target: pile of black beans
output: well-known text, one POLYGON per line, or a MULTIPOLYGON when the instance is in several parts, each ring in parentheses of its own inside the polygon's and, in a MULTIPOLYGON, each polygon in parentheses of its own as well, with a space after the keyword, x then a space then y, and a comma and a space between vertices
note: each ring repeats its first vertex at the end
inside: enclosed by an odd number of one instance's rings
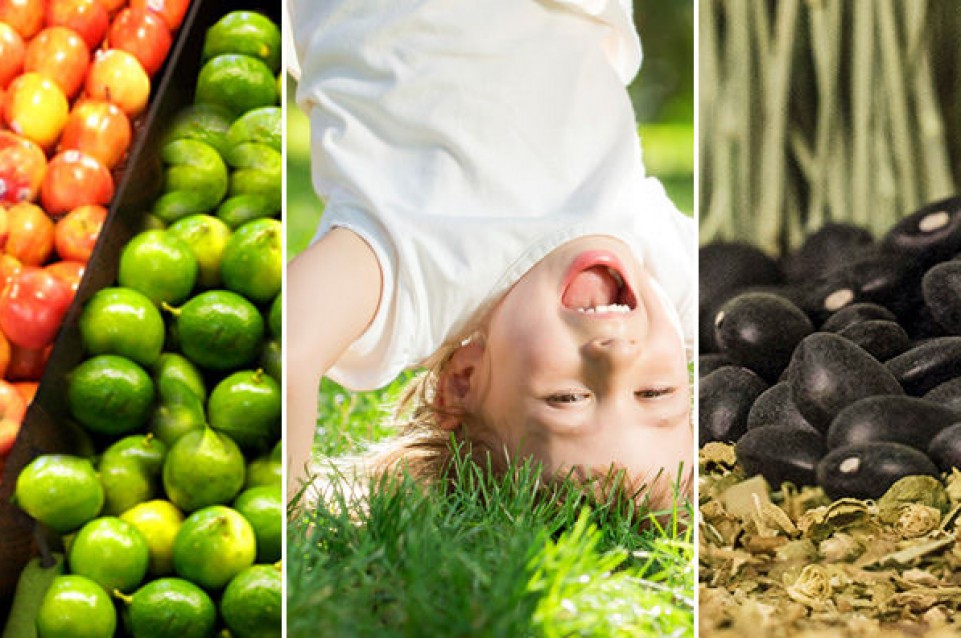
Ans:
POLYGON ((939 475, 961 465, 961 200, 960 196, 929 204, 901 220, 877 241, 867 230, 846 224, 829 224, 807 237, 802 246, 779 262, 746 243, 712 243, 700 249, 700 286, 699 429, 701 445, 711 441, 734 442, 739 465, 750 474, 762 474, 775 489, 787 480, 796 485, 820 485, 830 497, 878 498, 897 480, 908 475, 939 475))

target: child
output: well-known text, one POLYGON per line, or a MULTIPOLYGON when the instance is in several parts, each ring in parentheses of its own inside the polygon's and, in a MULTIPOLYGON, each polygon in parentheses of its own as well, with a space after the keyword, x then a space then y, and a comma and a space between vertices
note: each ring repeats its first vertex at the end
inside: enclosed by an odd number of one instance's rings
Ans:
POLYGON ((405 368, 423 365, 429 371, 409 394, 415 404, 401 438, 378 456, 372 472, 403 468, 424 480, 438 479, 451 458, 450 438, 470 444, 471 453, 501 470, 511 457, 533 455, 549 475, 599 476, 618 468, 647 488, 661 474, 662 488, 652 494, 661 506, 675 481, 688 482, 693 453, 687 356, 691 356, 696 301, 694 224, 675 210, 658 181, 644 176, 634 115, 625 88, 640 64, 641 52, 626 0, 513 0, 292 0, 288 5, 301 75, 297 102, 311 117, 314 186, 327 203, 314 243, 289 265, 287 286, 289 488, 294 495, 305 478, 315 421, 317 385, 324 374, 355 391, 381 388, 405 368))

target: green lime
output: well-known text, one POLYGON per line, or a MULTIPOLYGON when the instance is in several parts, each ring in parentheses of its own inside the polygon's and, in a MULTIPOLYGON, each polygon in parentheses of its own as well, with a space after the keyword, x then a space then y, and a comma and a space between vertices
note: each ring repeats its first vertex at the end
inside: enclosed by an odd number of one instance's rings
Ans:
POLYGON ((174 542, 173 553, 174 568, 177 574, 208 590, 217 590, 222 588, 237 574, 254 563, 256 552, 256 540, 252 527, 241 514, 226 506, 216 505, 197 510, 185 520, 174 542))
POLYGON ((281 58, 281 33, 277 25, 264 15, 250 11, 233 11, 222 18, 207 31, 205 38, 202 59, 206 61, 219 55, 232 53, 248 55, 262 60, 274 74, 279 70, 281 58))
POLYGON ((222 106, 237 114, 241 114, 255 108, 276 105, 278 97, 274 77, 269 67, 257 58, 240 54, 224 54, 212 58, 203 65, 198 76, 194 100, 199 103, 208 103, 222 106))
POLYGON ((280 637, 282 630, 282 582, 280 566, 271 565, 255 565, 240 573, 228 584, 221 601, 221 613, 228 628, 239 638, 263 638, 280 637))
POLYGON ((167 231, 182 240, 192 251, 198 263, 198 284, 204 288, 213 288, 220 285, 221 279, 220 271, 222 254, 232 232, 230 227, 224 222, 218 218, 210 215, 200 214, 182 218, 170 225, 167 231))
POLYGON ((150 432, 170 447, 181 437, 189 432, 204 430, 206 426, 206 420, 203 404, 199 398, 181 382, 171 379, 167 379, 164 384, 166 388, 175 387, 183 388, 183 392, 177 399, 169 396, 162 398, 161 402, 154 411, 149 426, 150 432))
POLYGON ((101 586, 88 578, 77 575, 58 576, 46 592, 37 615, 36 629, 39 638, 113 638, 117 623, 116 613, 111 599, 101 586))
POLYGON ((154 576, 167 575, 173 573, 172 549, 174 540, 184 520, 182 512, 173 504, 164 500, 152 500, 135 505, 119 517, 137 528, 147 542, 149 555, 148 573, 154 576))
POLYGON ((274 299, 270 307, 268 318, 268 325, 270 334, 279 341, 282 337, 283 321, 283 294, 281 291, 274 299))
POLYGON ((245 517, 253 528, 257 542, 257 563, 272 563, 280 560, 282 556, 282 539, 284 531, 284 521, 285 509, 281 485, 252 487, 242 492, 233 503, 233 507, 245 517))
POLYGON ((165 166, 163 181, 164 192, 154 200, 152 214, 169 224, 190 215, 205 213, 214 209, 220 203, 227 191, 229 183, 229 174, 226 164, 216 148, 198 139, 181 138, 167 143, 159 151, 165 166))
POLYGON ((130 597, 124 597, 124 602, 128 604, 129 628, 132 635, 138 638, 206 638, 214 634, 217 617, 216 607, 210 597, 201 589, 189 581, 173 577, 159 579, 146 584, 130 597))
POLYGON ((159 478, 168 445, 151 435, 133 435, 124 438, 110 446, 102 456, 100 464, 100 478, 105 494, 104 514, 119 515, 134 506, 150 499, 159 493, 159 478))
POLYGON ((56 532, 65 533, 78 528, 98 515, 104 503, 104 491, 91 462, 86 459, 67 455, 53 454, 38 456, 21 471, 16 482, 14 498, 19 506, 28 514, 56 532))
POLYGON ((152 368, 152 374, 161 400, 175 399, 179 397, 179 387, 169 382, 173 380, 177 381, 191 391, 202 401, 206 399, 206 388, 202 374, 194 364, 180 354, 172 353, 162 353, 152 368))
POLYGON ((125 461, 134 463, 146 473, 152 476, 159 476, 167 451, 167 445, 148 433, 147 435, 130 435, 115 442, 107 448, 102 456, 101 463, 119 461, 125 461))
POLYGON ((163 146, 179 139, 191 139, 204 142, 216 150, 222 155, 226 152, 228 146, 227 135, 232 123, 232 114, 224 108, 211 104, 194 104, 185 108, 178 113, 166 134, 162 143, 163 146))
POLYGON ((168 498, 184 511, 190 512, 210 505, 230 502, 241 490, 245 477, 245 463, 243 455, 230 437, 220 434, 209 428, 186 433, 177 440, 168 453, 163 470, 163 482, 168 498))
POLYGON ((118 279, 121 286, 138 290, 156 304, 166 303, 171 304, 180 303, 189 296, 197 280, 198 266, 197 260, 191 248, 176 236, 163 230, 149 230, 136 235, 123 249, 120 259, 118 279))
POLYGON ((84 361, 71 372, 68 379, 67 398, 71 412, 78 422, 93 432, 110 435, 120 435, 137 429, 145 425, 152 411, 154 399, 154 387, 149 375, 138 365, 126 358, 115 355, 100 355, 84 361))
POLYGON ((227 134, 227 142, 229 149, 244 143, 254 142, 267 145, 277 152, 282 152, 282 137, 283 125, 282 108, 274 106, 250 110, 232 123, 227 134))
POLYGON ((181 349, 185 356, 200 367, 216 370, 227 370, 241 367, 253 361, 259 353, 264 333, 264 324, 262 316, 256 307, 243 297, 233 292, 222 290, 215 290, 202 293, 194 297, 178 310, 174 310, 181 349))
POLYGON ((86 304, 79 320, 79 327, 85 350, 91 354, 114 354, 123 356, 143 365, 151 365, 160 354, 164 339, 164 322, 157 307, 143 293, 127 288, 105 288, 94 294, 86 304))
POLYGON ((261 355, 260 361, 260 365, 269 376, 279 383, 282 383, 282 351, 280 342, 276 339, 272 339, 265 342, 261 355))
POLYGON ((157 494, 157 482, 149 477, 133 461, 119 460, 111 463, 101 463, 100 470, 101 482, 104 488, 105 496, 104 514, 117 516, 137 504, 148 500, 157 494))
POLYGON ((85 524, 76 535, 69 550, 68 559, 71 572, 91 579, 108 591, 118 590, 128 592, 136 588, 144 578, 147 572, 149 557, 149 548, 146 540, 136 527, 119 518, 107 516, 95 519, 85 524))
POLYGON ((281 290, 283 266, 282 255, 282 237, 283 229, 280 222, 271 218, 261 218, 246 223, 235 231, 224 249, 221 266, 221 275, 225 286, 256 303, 267 303, 276 297, 281 290))
POLYGON ((283 481, 283 470, 281 460, 275 460, 271 454, 254 459, 247 464, 246 478, 244 490, 259 486, 281 486, 283 481))
POLYGON ((243 449, 258 449, 265 448, 280 437, 281 409, 281 391, 277 382, 261 370, 254 371, 246 370, 233 373, 218 384, 211 393, 207 408, 208 418, 211 428, 228 435, 243 449))

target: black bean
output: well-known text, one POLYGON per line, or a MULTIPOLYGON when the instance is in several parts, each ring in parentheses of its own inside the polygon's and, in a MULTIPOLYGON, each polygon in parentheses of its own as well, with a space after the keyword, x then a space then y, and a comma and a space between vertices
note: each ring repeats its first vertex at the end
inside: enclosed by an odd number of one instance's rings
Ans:
POLYGON ((739 439, 735 447, 736 456, 742 468, 750 475, 761 474, 775 490, 784 482, 790 482, 797 486, 812 485, 816 480, 815 469, 819 460, 825 455, 826 451, 822 437, 815 431, 774 425, 749 431, 739 439))
POLYGON ((923 398, 946 406, 952 409, 961 411, 961 376, 944 382, 936 386, 923 395, 923 398))
POLYGON ((779 265, 770 257, 758 249, 745 243, 733 242, 716 242, 701 247, 699 251, 699 349, 702 354, 716 351, 714 340, 714 316, 722 304, 733 295, 749 287, 781 284, 784 278, 779 265))
POLYGON ((883 362, 904 352, 911 347, 911 340, 903 328, 898 324, 892 321, 871 320, 854 324, 843 329, 838 334, 843 337, 850 340, 868 352, 878 360, 883 362))
POLYGON ((700 379, 723 366, 735 365, 727 356, 719 353, 711 353, 709 354, 701 354, 698 358, 698 375, 700 379))
POLYGON ((941 471, 950 472, 952 468, 961 469, 961 423, 956 423, 941 430, 931 441, 927 451, 928 455, 941 471))
POLYGON ((724 304, 715 317, 716 342, 722 353, 738 364, 749 368, 768 381, 775 380, 790 361, 793 350, 802 339, 813 331, 813 324, 802 311, 782 297, 766 293, 741 293, 724 304))
POLYGON ((870 232, 862 228, 848 224, 828 223, 807 237, 799 249, 785 261, 784 269, 789 281, 805 282, 827 274, 838 268, 843 267, 851 261, 875 249, 874 241, 870 232))
POLYGON ((893 226, 883 238, 881 243, 884 250, 909 257, 919 266, 923 268, 950 258, 961 251, 961 197, 952 197, 926 205, 903 219, 893 226))
POLYGON ((961 335, 961 261, 954 260, 941 263, 929 269, 922 279, 922 288, 925 305, 929 308, 934 319, 951 334, 961 335))
POLYGON ((865 321, 876 320, 897 321, 897 317, 889 310, 881 305, 864 302, 853 303, 842 308, 827 318, 820 328, 821 331, 832 332, 838 332, 852 325, 865 321))
POLYGON ((961 376, 961 337, 941 337, 926 341, 887 361, 885 365, 898 380, 908 394, 916 396, 923 395, 936 386, 950 379, 961 376))
POLYGON ((880 363, 864 350, 850 341, 834 334, 818 332, 807 336, 796 348, 790 366, 791 395, 800 412, 813 425, 821 431, 826 431, 834 417, 845 407, 865 397, 888 394, 903 394, 903 390, 893 375, 880 363))
POLYGON ((847 305, 857 302, 869 302, 884 306, 897 314, 906 311, 914 299, 908 295, 917 287, 915 269, 899 259, 886 255, 865 258, 852 263, 844 268, 838 269, 812 284, 809 306, 822 320, 847 305))
POLYGON ((799 412, 791 397, 790 383, 780 382, 765 390, 754 402, 749 411, 747 422, 748 431, 762 427, 776 426, 804 430, 820 434, 818 430, 806 420, 804 416, 799 412))
POLYGON ((698 396, 699 420, 699 435, 701 444, 713 441, 734 442, 745 432, 748 413, 753 402, 767 387, 766 383, 754 373, 746 368, 735 366, 728 366, 718 369, 700 380, 698 396))
POLYGON ((829 449, 878 441, 890 441, 904 444, 926 452, 932 439, 945 427, 961 420, 961 413, 937 403, 920 398, 903 396, 879 396, 863 399, 846 407, 833 420, 828 430, 826 440, 829 449))
POLYGON ((909 446, 885 441, 842 447, 831 450, 818 464, 816 470, 817 482, 832 499, 847 497, 862 499, 876 499, 883 495, 891 485, 901 478, 912 475, 926 475, 938 477, 938 469, 927 455, 909 446))

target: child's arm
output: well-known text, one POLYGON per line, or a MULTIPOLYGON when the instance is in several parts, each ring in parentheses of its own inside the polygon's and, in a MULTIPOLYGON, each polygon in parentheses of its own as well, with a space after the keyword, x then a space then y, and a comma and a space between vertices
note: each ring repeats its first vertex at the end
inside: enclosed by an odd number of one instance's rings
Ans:
POLYGON ((366 242, 350 230, 335 228, 291 262, 287 271, 287 288, 285 296, 287 318, 286 335, 289 346, 285 352, 287 360, 287 424, 288 498, 294 496, 307 476, 306 465, 310 456, 317 416, 317 399, 320 380, 352 342, 362 335, 376 314, 382 290, 382 272, 374 252, 366 242))

